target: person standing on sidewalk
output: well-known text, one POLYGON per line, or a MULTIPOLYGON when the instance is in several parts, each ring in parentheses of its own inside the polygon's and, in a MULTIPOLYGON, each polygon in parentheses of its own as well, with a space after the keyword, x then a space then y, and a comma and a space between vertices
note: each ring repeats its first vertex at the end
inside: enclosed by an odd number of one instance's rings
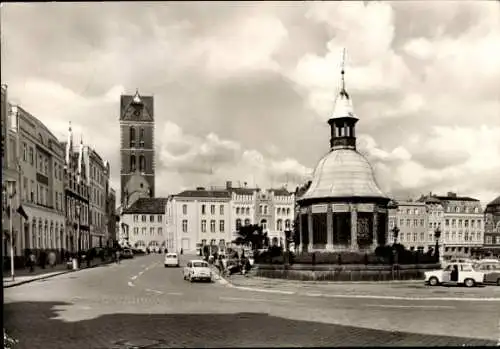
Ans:
POLYGON ((29 263, 28 261, 29 266, 29 270, 30 272, 34 272, 34 268, 36 263, 36 258, 33 252, 30 252, 29 259, 29 263))

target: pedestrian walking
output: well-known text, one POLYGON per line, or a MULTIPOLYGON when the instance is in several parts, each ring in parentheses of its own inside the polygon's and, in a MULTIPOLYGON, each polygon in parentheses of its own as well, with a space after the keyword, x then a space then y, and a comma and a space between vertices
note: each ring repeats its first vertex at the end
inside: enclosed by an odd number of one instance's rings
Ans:
POLYGON ((115 255, 116 263, 119 264, 120 264, 120 252, 117 248, 115 255))
POLYGON ((49 265, 52 268, 54 268, 54 267, 56 263, 56 255, 54 251, 52 251, 50 252, 49 253, 48 259, 49 265))

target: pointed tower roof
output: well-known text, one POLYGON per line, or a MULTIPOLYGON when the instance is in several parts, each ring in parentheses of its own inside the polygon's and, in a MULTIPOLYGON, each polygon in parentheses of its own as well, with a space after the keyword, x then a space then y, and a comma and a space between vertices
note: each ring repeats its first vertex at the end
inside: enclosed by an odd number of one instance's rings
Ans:
POLYGON ((136 92, 133 98, 132 102, 135 104, 142 104, 142 100, 138 91, 138 89, 136 89, 136 92))
POLYGON ((346 90, 345 77, 345 58, 346 52, 345 47, 342 52, 341 65, 341 87, 336 99, 332 119, 348 117, 358 119, 354 113, 352 102, 349 95, 346 90))

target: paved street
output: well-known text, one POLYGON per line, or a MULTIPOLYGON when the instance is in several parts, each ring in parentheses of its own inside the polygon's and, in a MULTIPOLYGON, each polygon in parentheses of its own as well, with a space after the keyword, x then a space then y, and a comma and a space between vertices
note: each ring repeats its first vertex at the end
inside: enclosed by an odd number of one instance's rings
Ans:
MULTIPOLYGON (((358 289, 357 284, 347 284, 336 293, 344 298, 314 296, 303 293, 293 294, 262 292, 224 286, 220 283, 190 283, 183 280, 180 268, 164 268, 162 255, 150 255, 124 261, 119 265, 109 265, 54 277, 4 290, 5 298, 4 318, 7 331, 20 341, 18 348, 97 348, 156 347, 303 346, 319 346, 480 345, 496 345, 500 338, 500 302, 492 300, 461 301, 457 300, 435 300, 349 297, 348 287, 358 289)), ((375 296, 384 289, 405 294, 411 290, 409 285, 365 285, 359 289, 376 288, 375 296)), ((443 287, 443 292, 455 292, 443 287)), ((188 257, 183 256, 183 265, 188 257)))

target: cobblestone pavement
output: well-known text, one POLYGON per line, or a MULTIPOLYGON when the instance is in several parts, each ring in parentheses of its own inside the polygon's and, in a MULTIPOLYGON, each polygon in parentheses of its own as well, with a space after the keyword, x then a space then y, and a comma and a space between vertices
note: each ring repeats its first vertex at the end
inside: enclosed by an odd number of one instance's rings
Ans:
POLYGON ((487 286, 468 288, 456 286, 444 287, 434 287, 426 286, 423 281, 419 282, 412 281, 391 283, 387 282, 382 283, 370 282, 324 282, 302 281, 275 279, 238 275, 232 275, 232 276, 224 278, 233 285, 239 287, 249 287, 273 290, 278 290, 301 293, 318 293, 369 296, 402 297, 432 297, 473 298, 496 299, 500 302, 500 287, 496 286, 487 286))
POLYGON ((415 302, 364 300, 344 300, 248 292, 226 287, 218 283, 190 283, 182 279, 181 268, 164 268, 161 256, 146 256, 123 262, 119 265, 109 265, 27 284, 5 290, 4 322, 9 333, 20 341, 18 348, 127 348, 289 346, 394 346, 495 345, 500 337, 498 326, 500 311, 490 303, 448 302, 415 302))

